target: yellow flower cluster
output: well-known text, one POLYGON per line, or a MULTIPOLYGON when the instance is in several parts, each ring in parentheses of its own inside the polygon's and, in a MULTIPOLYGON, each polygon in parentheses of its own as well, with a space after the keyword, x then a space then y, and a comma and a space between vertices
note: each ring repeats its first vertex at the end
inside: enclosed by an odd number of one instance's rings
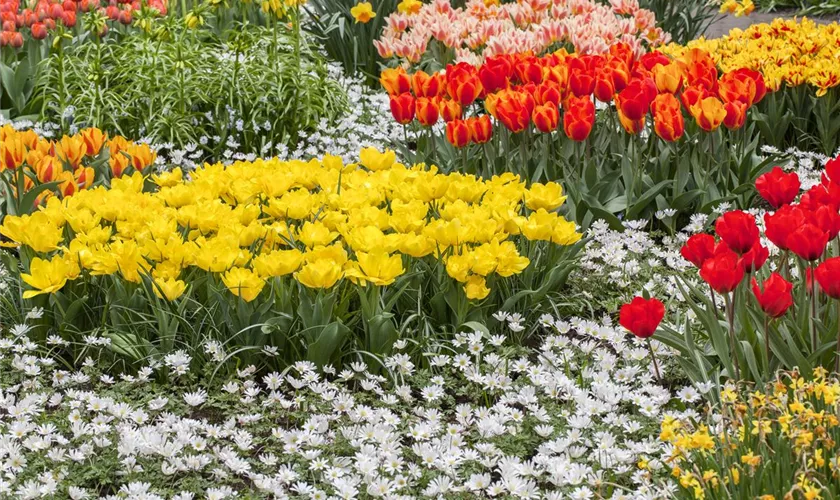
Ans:
POLYGON ((722 71, 726 72, 746 67, 762 73, 769 89, 778 90, 783 84, 790 87, 806 84, 816 87, 818 96, 822 96, 830 89, 840 84, 840 26, 836 23, 822 25, 806 18, 800 20, 779 18, 768 24, 754 24, 745 30, 734 29, 726 36, 716 39, 701 38, 691 41, 685 46, 670 44, 660 50, 677 58, 689 49, 700 48, 710 53, 722 71))
POLYGON ((145 274, 154 280, 156 292, 173 301, 185 292, 197 269, 218 275, 230 291, 248 301, 255 299, 270 279, 290 275, 309 288, 331 288, 343 277, 355 283, 383 286, 393 283, 413 260, 430 256, 440 262, 449 276, 462 283, 469 299, 482 299, 489 293, 485 278, 494 275, 506 277, 523 272, 530 260, 520 254, 512 235, 553 245, 571 245, 581 238, 574 225, 556 212, 565 199, 559 183, 535 184, 528 188, 516 175, 506 174, 487 180, 459 173, 443 174, 422 164, 409 167, 396 162, 395 154, 368 148, 361 152, 361 165, 346 165, 337 157, 299 161, 261 160, 224 165, 205 165, 185 179, 180 169, 146 179, 139 173, 112 180, 111 188, 96 187, 62 200, 54 197, 33 215, 6 216, 0 231, 17 246, 25 246, 37 253, 22 278, 29 287, 24 297, 53 292, 85 273, 92 275, 118 275, 131 282, 139 282, 145 274))
MULTIPOLYGON (((763 391, 743 394, 729 384, 721 391, 721 405, 717 412, 714 433, 705 425, 668 416, 661 423, 660 440, 674 446, 669 460, 673 465, 672 474, 696 499, 721 497, 721 481, 730 493, 745 475, 750 478, 760 477, 760 467, 772 461, 786 461, 793 464, 792 470, 784 475, 785 479, 796 477, 795 484, 790 485, 790 491, 798 491, 796 498, 821 499, 819 484, 840 479, 840 451, 837 447, 837 439, 840 434, 840 420, 837 415, 840 408, 840 381, 827 377, 826 369, 816 368, 810 381, 795 372, 783 374, 763 391), (717 471, 726 471, 722 478, 717 471), (790 456, 780 456, 788 451, 790 456)), ((774 500, 774 495, 768 493, 759 497, 764 500, 774 500)))

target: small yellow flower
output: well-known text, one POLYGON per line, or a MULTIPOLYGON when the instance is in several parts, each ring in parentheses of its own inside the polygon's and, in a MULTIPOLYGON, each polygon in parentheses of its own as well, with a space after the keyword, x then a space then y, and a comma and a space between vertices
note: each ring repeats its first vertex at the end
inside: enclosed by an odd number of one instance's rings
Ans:
POLYGON ((354 19, 356 23, 361 23, 365 24, 375 17, 376 17, 376 13, 373 10, 371 2, 360 2, 353 7, 350 12, 354 19))
POLYGON ((423 5, 421 1, 417 0, 402 0, 397 7, 399 12, 405 14, 414 14, 418 13, 421 9, 423 5))

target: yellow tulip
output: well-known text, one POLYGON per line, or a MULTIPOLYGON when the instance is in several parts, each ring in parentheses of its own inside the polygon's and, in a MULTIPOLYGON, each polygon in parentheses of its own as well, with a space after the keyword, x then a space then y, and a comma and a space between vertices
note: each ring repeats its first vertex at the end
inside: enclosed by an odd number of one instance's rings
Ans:
POLYGON ((390 255, 383 251, 369 253, 357 252, 357 262, 346 270, 345 276, 355 282, 357 281, 362 283, 369 282, 378 286, 383 286, 388 285, 394 282, 396 278, 404 273, 402 262, 400 255, 390 255))
POLYGON ((45 260, 35 257, 30 263, 29 274, 21 274, 21 279, 35 290, 23 291, 23 299, 29 299, 38 295, 48 293, 53 293, 61 289, 69 279, 74 278, 78 275, 78 268, 70 261, 61 257, 55 257, 51 260, 45 260))
POLYGON ((303 260, 303 254, 296 248, 291 250, 278 250, 256 256, 252 263, 254 269, 262 278, 277 277, 287 275, 297 270, 300 266, 303 260))
POLYGON ((42 211, 30 215, 14 216, 10 215, 6 216, 0 229, 0 233, 10 239, 14 244, 3 243, 3 246, 14 246, 25 245, 40 253, 45 253, 56 249, 63 239, 63 229, 53 223, 48 214, 42 211))
POLYGON ((164 298, 171 302, 182 296, 186 289, 186 284, 184 281, 171 278, 166 280, 159 278, 155 278, 153 288, 155 295, 159 298, 164 298))
POLYGON ((464 288, 467 298, 471 300, 480 300, 485 298, 490 293, 490 289, 486 286, 486 282, 484 276, 472 275, 467 280, 464 286, 464 288))
POLYGON ((222 280, 230 292, 248 302, 253 301, 259 294, 265 285, 265 281, 257 274, 252 270, 240 267, 234 267, 222 275, 222 280))
POLYGON ((538 183, 532 184, 531 188, 525 193, 526 207, 532 210, 543 209, 547 211, 551 211, 560 207, 566 199, 562 194, 562 187, 558 184, 554 182, 550 182, 546 184, 538 183))
POLYGON ((331 288, 343 275, 342 266, 330 259, 323 259, 305 264, 294 276, 300 283, 309 288, 331 288))
POLYGON ((551 240, 555 224, 558 218, 557 214, 552 212, 548 212, 544 209, 540 209, 532 213, 521 227, 522 234, 529 240, 538 240, 547 241, 551 240))
POLYGON ((318 222, 312 222, 306 221, 298 232, 298 239, 308 247, 311 248, 315 246, 322 246, 330 244, 339 234, 336 232, 330 231, 330 229, 322 223, 318 222))
POLYGON ((392 150, 386 150, 385 152, 381 152, 372 146, 361 150, 360 155, 361 164, 368 169, 372 171, 379 171, 391 168, 396 163, 396 153, 392 150))

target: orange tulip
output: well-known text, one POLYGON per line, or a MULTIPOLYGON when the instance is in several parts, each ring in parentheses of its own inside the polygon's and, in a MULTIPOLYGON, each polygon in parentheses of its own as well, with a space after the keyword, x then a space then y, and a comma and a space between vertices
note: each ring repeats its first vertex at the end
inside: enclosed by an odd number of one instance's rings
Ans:
POLYGON ((80 189, 86 189, 91 186, 94 181, 95 173, 93 167, 81 167, 75 171, 74 175, 76 182, 80 189))
POLYGON ((113 177, 117 178, 122 176, 125 171, 130 165, 130 159, 123 154, 119 153, 118 154, 110 156, 109 160, 109 164, 113 177))
POLYGON ((547 81, 537 86, 534 93, 537 104, 546 104, 550 103, 558 107, 563 98, 563 94, 558 84, 551 81, 547 81))
POLYGON ((81 131, 81 136, 86 148, 86 154, 89 156, 94 156, 98 155, 102 147, 107 139, 107 135, 97 128, 89 128, 81 131))
POLYGON ((689 85, 700 85, 713 92, 717 91, 717 83, 718 75, 716 66, 710 55, 704 50, 695 48, 687 51, 683 56, 682 61, 685 66, 685 75, 689 85))
POLYGON ((654 79, 657 89, 661 93, 666 93, 675 94, 681 88, 683 81, 683 72, 679 64, 673 63, 666 65, 659 64, 653 68, 654 79))
POLYGON ((726 103, 736 101, 740 101, 747 105, 748 107, 752 105, 755 99, 757 90, 755 80, 745 73, 730 72, 723 75, 719 81, 718 94, 721 99, 726 103))
POLYGON ((430 98, 438 96, 442 89, 442 77, 438 72, 430 76, 424 71, 420 70, 413 75, 411 80, 412 86, 415 96, 419 98, 422 97, 430 98))
POLYGON ((411 82, 409 77, 403 68, 400 67, 395 69, 389 68, 382 71, 380 77, 380 83, 390 96, 396 96, 411 91, 411 82))
POLYGON ((56 155, 59 159, 66 163, 75 170, 80 164, 86 153, 87 149, 82 139, 76 136, 64 136, 60 141, 54 144, 56 155))
POLYGON ((637 133, 643 129, 645 124, 645 115, 641 119, 635 120, 629 119, 619 108, 618 113, 619 121, 620 123, 627 133, 632 135, 637 133))
POLYGON ((147 167, 153 164, 156 158, 156 153, 146 144, 132 144, 125 150, 131 157, 131 161, 132 165, 136 171, 141 172, 147 167))
POLYGON ((680 96, 683 106, 689 111, 693 105, 705 98, 711 96, 710 92, 705 88, 698 85, 686 87, 680 96))
POLYGON ((445 99, 441 99, 438 103, 438 108, 441 116, 446 123, 456 119, 460 119, 462 115, 462 109, 459 103, 456 101, 445 99))
POLYGON ((536 106, 532 114, 532 119, 536 128, 542 132, 547 133, 554 131, 557 128, 559 120, 559 112, 557 106, 550 103, 536 106))
POLYGON ((710 96, 700 100, 689 108, 690 112, 695 119, 697 123, 703 130, 712 131, 719 127, 725 118, 727 113, 722 102, 715 97, 710 96))
POLYGON ((620 92, 629 84, 631 77, 631 72, 628 65, 621 60, 616 58, 612 58, 607 63, 606 68, 609 73, 612 80, 615 92, 620 92))
POLYGON ((736 100, 725 103, 724 107, 726 114, 723 123, 727 128, 732 130, 741 128, 744 124, 746 118, 747 104, 739 100, 736 100))
POLYGON ((34 169, 36 174, 36 176, 41 183, 47 183, 56 180, 63 171, 61 163, 58 159, 52 156, 43 156, 35 165, 34 169))
POLYGON ((439 111, 437 105, 434 100, 426 97, 420 97, 416 99, 416 116, 419 123, 424 126, 432 126, 438 121, 439 115, 439 111))
POLYGON ((579 142, 585 140, 591 132, 595 119, 595 110, 593 102, 586 96, 582 97, 569 97, 566 103, 563 119, 564 123, 564 130, 567 136, 571 139, 579 142))
POLYGON ((467 124, 469 128, 470 136, 470 140, 477 144, 482 144, 488 142, 492 136, 492 123, 489 115, 482 115, 479 117, 472 117, 467 120, 467 124))
POLYGON ((26 148, 22 140, 17 136, 12 136, 6 138, 0 145, 0 173, 4 170, 14 170, 22 165, 26 154, 26 148))
POLYGON ((60 174, 60 176, 56 179, 62 183, 59 186, 59 191, 63 197, 68 197, 73 195, 78 191, 78 187, 77 182, 72 172, 65 171, 60 174))
POLYGON ((664 93, 657 96, 654 100, 651 106, 651 110, 654 122, 654 129, 658 136, 664 140, 671 142, 679 139, 684 134, 684 119, 681 110, 680 103, 674 95, 669 93, 664 93))
POLYGON ((526 92, 508 91, 499 92, 499 97, 495 105, 495 109, 496 117, 506 128, 515 133, 521 132, 527 128, 530 122, 531 115, 535 106, 535 102, 532 96, 526 92))
POLYGON ((459 119, 451 121, 446 124, 446 136, 448 141, 457 148, 461 148, 467 145, 470 139, 470 130, 466 122, 459 119))

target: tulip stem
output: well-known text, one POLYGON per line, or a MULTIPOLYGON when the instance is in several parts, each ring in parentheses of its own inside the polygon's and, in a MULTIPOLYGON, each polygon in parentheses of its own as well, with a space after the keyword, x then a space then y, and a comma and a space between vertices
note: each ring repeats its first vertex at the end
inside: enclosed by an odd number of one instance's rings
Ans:
POLYGON ((736 344, 734 328, 734 292, 733 290, 731 299, 729 294, 724 294, 727 318, 728 319, 730 339, 730 347, 732 359, 733 358, 735 379, 739 381, 740 377, 739 362, 736 350, 736 344))
POLYGON ((717 321, 718 316, 716 306, 714 289, 709 285, 710 296, 711 300, 711 307, 717 321))
POLYGON ((838 307, 838 333, 836 349, 835 362, 835 373, 840 371, 840 299, 837 303, 838 307))
POLYGON ((764 328, 765 326, 765 350, 768 378, 770 375, 770 332, 769 328, 770 320, 769 316, 765 315, 764 328))
POLYGON ((648 338, 647 341, 648 346, 651 356, 656 375, 659 381, 662 382, 662 378, 659 370, 655 354, 653 350, 652 345, 650 338, 648 338))
POLYGON ((817 346, 816 320, 817 310, 817 300, 816 289, 815 268, 813 263, 811 263, 811 317, 810 319, 811 333, 812 353, 816 352, 817 346))

